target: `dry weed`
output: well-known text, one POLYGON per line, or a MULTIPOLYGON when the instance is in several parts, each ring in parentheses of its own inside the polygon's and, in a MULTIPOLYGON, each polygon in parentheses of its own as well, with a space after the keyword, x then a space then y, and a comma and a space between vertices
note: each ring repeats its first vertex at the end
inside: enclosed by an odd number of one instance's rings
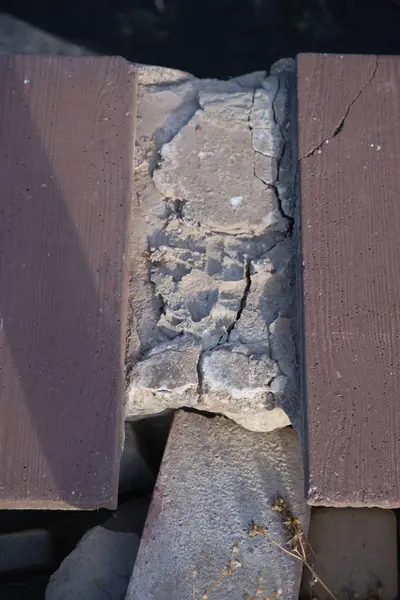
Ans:
MULTIPOLYGON (((233 545, 230 558, 227 564, 216 581, 201 595, 200 600, 208 600, 211 593, 217 589, 221 584, 226 577, 234 575, 235 571, 242 566, 240 562, 233 557, 239 550, 240 544, 238 542, 233 545)), ((195 587, 193 587, 193 600, 196 600, 196 594, 195 587)))
MULTIPOLYGON (((281 496, 277 496, 272 505, 272 510, 280 514, 285 536, 285 543, 280 543, 274 539, 266 526, 251 522, 247 532, 249 537, 264 536, 268 541, 276 546, 283 552, 295 559, 302 562, 312 575, 312 584, 319 583, 333 600, 338 600, 337 596, 332 592, 313 568, 310 557, 314 554, 303 529, 300 519, 296 517, 287 501, 281 496)), ((210 594, 218 588, 226 577, 231 576, 242 566, 239 560, 234 559, 234 555, 239 551, 240 545, 238 541, 232 548, 230 558, 227 564, 216 581, 198 599, 194 586, 192 600, 210 600, 210 594)), ((246 593, 243 600, 278 600, 282 595, 282 590, 278 590, 268 594, 265 592, 263 576, 261 572, 257 579, 256 589, 252 595, 246 593)), ((379 581, 375 587, 370 590, 366 598, 360 598, 355 594, 348 591, 347 600, 382 600, 382 585, 379 581)))
POLYGON ((288 503, 282 496, 278 496, 272 505, 272 510, 280 513, 285 534, 286 540, 284 544, 277 542, 270 534, 267 527, 252 522, 247 533, 251 538, 260 535, 264 536, 282 551, 299 561, 309 570, 314 580, 321 585, 333 600, 338 600, 334 594, 322 580, 312 567, 310 560, 311 549, 307 541, 301 522, 293 513, 288 503))

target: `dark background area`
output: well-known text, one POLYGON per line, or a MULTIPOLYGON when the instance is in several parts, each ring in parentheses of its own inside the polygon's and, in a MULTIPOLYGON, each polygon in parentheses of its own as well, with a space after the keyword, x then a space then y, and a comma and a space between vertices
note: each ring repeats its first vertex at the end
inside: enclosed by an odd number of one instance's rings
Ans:
POLYGON ((188 71, 198 76, 226 78, 254 70, 265 69, 276 59, 295 55, 299 52, 315 51, 322 52, 400 54, 400 0, 68 0, 0 0, 1 10, 75 43, 83 44, 98 52, 106 54, 119 54, 134 62, 167 66, 188 71))

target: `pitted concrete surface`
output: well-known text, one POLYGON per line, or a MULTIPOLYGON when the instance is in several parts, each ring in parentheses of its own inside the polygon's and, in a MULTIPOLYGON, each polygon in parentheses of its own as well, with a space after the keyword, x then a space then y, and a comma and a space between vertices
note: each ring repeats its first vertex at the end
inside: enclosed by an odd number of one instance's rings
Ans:
POLYGON ((295 248, 292 237, 294 206, 293 138, 291 117, 294 75, 294 61, 284 60, 275 64, 268 77, 264 71, 228 81, 200 80, 183 73, 154 67, 139 67, 138 127, 136 149, 135 209, 133 213, 132 258, 127 365, 126 416, 132 418, 184 406, 221 413, 252 430, 266 431, 298 422, 297 366, 294 341, 295 331, 294 266, 295 248))
POLYGON ((248 533, 252 522, 267 529, 273 540, 283 545, 287 542, 280 513, 272 510, 271 505, 280 494, 291 506, 307 535, 309 512, 303 494, 303 471, 300 445, 296 432, 290 427, 267 433, 250 432, 228 420, 221 417, 208 418, 195 413, 178 412, 172 428, 147 519, 126 600, 201 600, 209 590, 209 600, 241 600, 245 597, 256 597, 256 588, 263 585, 262 598, 278 596, 287 600, 298 600, 303 563, 288 555, 262 534, 251 538, 248 533), (219 579, 232 558, 235 562, 234 574, 219 579), (232 548, 238 550, 232 555, 232 548))
POLYGON ((77 546, 63 561, 57 571, 51 576, 46 591, 45 600, 110 600, 124 600, 129 580, 129 575, 132 569, 138 548, 139 543, 138 536, 133 533, 124 533, 109 530, 101 526, 97 526, 86 533, 77 546))

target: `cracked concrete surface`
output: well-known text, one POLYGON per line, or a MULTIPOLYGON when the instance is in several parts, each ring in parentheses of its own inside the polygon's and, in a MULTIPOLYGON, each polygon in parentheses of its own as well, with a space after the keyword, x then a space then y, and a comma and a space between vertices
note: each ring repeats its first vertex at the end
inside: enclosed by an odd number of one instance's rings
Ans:
POLYGON ((298 159, 301 160, 305 159, 311 156, 316 152, 322 152, 321 148, 326 144, 327 144, 341 132, 344 126, 346 119, 354 105, 360 97, 364 90, 373 80, 376 74, 378 68, 379 62, 379 54, 375 58, 375 63, 370 74, 364 83, 349 103, 344 113, 339 122, 333 130, 331 134, 316 145, 312 148, 305 154, 298 159))
POLYGON ((184 73, 153 67, 139 67, 138 129, 135 177, 136 207, 134 211, 131 256, 129 328, 128 334, 126 416, 133 418, 184 406, 221 413, 252 430, 267 431, 298 421, 297 367, 294 340, 294 244, 292 238, 294 203, 292 112, 294 69, 293 60, 281 60, 273 66, 269 75, 262 71, 228 81, 200 80, 184 73))

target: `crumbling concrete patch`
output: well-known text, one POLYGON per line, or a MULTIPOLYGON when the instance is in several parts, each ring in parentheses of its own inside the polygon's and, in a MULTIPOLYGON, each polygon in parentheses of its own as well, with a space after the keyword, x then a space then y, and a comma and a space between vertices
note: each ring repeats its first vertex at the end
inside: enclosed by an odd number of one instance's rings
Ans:
POLYGON ((245 597, 280 597, 286 600, 298 600, 303 563, 286 554, 264 535, 249 536, 253 523, 267 529, 274 542, 285 545, 287 541, 280 513, 271 509, 279 494, 290 504, 307 535, 309 512, 303 496, 303 472, 300 443, 295 431, 290 427, 267 433, 250 432, 222 417, 207 418, 202 415, 180 411, 175 416, 143 534, 137 559, 127 594, 126 600, 181 600, 209 598, 241 600, 245 597), (235 567, 233 575, 223 576, 224 570, 233 558, 235 567))
POLYGON ((267 431, 297 421, 297 375, 293 334, 294 300, 294 247, 292 241, 294 202, 290 118, 294 63, 290 60, 276 63, 270 76, 259 72, 226 82, 198 80, 185 74, 163 69, 158 79, 154 69, 139 68, 138 137, 136 159, 136 208, 134 212, 127 370, 128 376, 126 415, 130 418, 181 406, 188 406, 221 413, 254 430, 267 431))

